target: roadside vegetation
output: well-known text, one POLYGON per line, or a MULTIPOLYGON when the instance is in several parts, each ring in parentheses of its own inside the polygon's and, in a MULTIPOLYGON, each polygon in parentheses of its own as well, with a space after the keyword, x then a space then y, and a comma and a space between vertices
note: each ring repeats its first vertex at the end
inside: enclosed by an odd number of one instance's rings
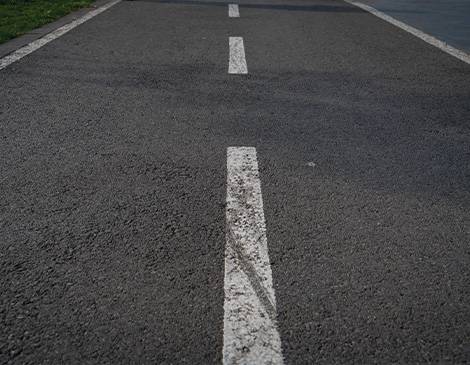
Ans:
POLYGON ((88 6, 94 0, 0 0, 0 43, 3 43, 22 34, 26 33, 47 23, 57 19, 79 8, 88 6))

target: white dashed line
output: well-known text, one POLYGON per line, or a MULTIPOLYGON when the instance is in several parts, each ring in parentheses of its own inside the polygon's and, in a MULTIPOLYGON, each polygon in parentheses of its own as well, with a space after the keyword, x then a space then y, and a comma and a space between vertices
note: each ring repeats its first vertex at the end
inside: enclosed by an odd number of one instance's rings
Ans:
POLYGON ((351 0, 343 0, 360 8, 410 33, 428 43, 465 62, 470 64, 470 55, 467 54, 453 47, 448 44, 425 33, 402 22, 397 20, 390 16, 374 8, 369 6, 362 3, 351 0))
POLYGON ((228 7, 228 11, 229 17, 240 17, 239 13, 239 9, 238 4, 229 4, 228 7))
POLYGON ((108 9, 120 1, 121 0, 115 0, 86 14, 78 19, 71 22, 34 41, 6 56, 0 59, 0 70, 4 69, 4 68, 35 51, 50 42, 56 39, 81 24, 108 9))
POLYGON ((244 45, 242 37, 230 37, 229 40, 230 56, 228 74, 247 74, 248 72, 245 56, 244 45))
POLYGON ((227 226, 225 260, 225 272, 224 335, 223 364, 283 364, 280 336, 277 329, 275 296, 272 281, 272 275, 268 254, 266 230, 258 168, 255 147, 228 147, 227 152, 227 201, 226 214, 227 226))

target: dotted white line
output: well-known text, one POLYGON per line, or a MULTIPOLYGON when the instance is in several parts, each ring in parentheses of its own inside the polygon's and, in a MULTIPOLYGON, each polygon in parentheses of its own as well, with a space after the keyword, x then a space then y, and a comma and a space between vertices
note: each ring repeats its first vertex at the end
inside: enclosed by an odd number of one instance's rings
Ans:
POLYGON ((229 37, 229 42, 230 54, 228 74, 247 74, 248 72, 245 56, 244 45, 242 37, 229 37))
POLYGON ((227 231, 225 258, 225 283, 223 364, 283 364, 280 336, 277 329, 275 295, 272 282, 272 276, 268 252, 266 230, 258 168, 255 147, 228 147, 227 152, 227 205, 226 209, 227 231))
POLYGON ((229 17, 236 17, 236 18, 240 17, 238 4, 229 4, 228 7, 228 11, 229 17))

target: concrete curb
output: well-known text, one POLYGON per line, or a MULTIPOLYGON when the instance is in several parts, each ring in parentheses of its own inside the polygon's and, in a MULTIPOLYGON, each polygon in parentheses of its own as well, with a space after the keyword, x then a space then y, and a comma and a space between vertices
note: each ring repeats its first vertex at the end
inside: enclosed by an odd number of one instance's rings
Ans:
POLYGON ((24 46, 40 38, 64 25, 69 23, 77 19, 91 11, 104 5, 112 1, 113 0, 99 0, 90 4, 90 7, 85 8, 81 8, 54 21, 46 24, 39 28, 35 29, 16 38, 10 40, 0 45, 0 59, 24 46))

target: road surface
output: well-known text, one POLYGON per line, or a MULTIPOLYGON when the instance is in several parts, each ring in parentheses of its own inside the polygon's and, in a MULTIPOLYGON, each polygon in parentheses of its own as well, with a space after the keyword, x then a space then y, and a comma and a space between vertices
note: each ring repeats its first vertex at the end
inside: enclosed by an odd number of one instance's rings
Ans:
POLYGON ((228 1, 121 1, 119 3, 0 71, 0 288, 0 363, 102 364, 157 363, 221 364, 224 351, 225 252, 230 232, 227 193, 228 148, 245 147, 256 151, 275 304, 272 320, 279 334, 285 364, 336 363, 456 363, 470 361, 470 208, 470 65, 347 2, 331 0, 270 0, 238 2, 239 17, 229 17, 228 1), (242 38, 246 73, 229 73, 231 37, 242 38))

